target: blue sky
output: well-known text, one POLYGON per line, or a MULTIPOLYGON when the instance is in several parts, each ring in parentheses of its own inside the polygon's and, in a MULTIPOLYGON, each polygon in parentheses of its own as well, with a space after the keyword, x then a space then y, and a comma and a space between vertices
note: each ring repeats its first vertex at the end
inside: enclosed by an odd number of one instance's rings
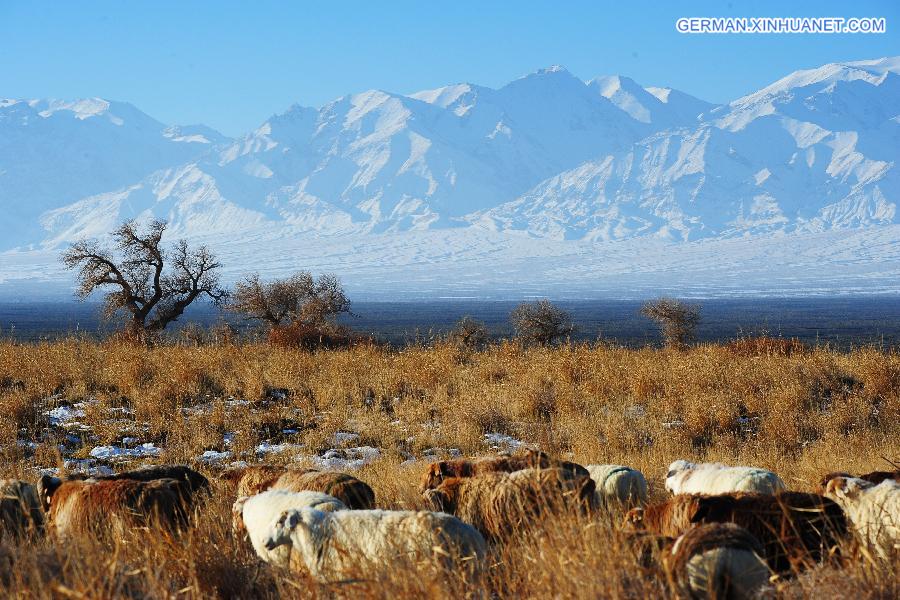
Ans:
POLYGON ((645 85, 671 86, 711 101, 724 102, 756 89, 792 71, 831 62, 900 55, 900 3, 895 1, 807 2, 783 8, 779 2, 647 2, 640 0, 567 2, 369 1, 299 2, 248 1, 58 2, 0 0, 0 98, 97 96, 128 101, 165 123, 205 123, 233 136, 245 132, 294 103, 317 106, 344 94, 374 88, 404 93, 465 81, 497 87, 519 76, 551 64, 561 64, 583 79, 609 74, 626 74, 645 85), (683 35, 673 25, 680 16, 886 16, 888 33, 877 35, 683 35))

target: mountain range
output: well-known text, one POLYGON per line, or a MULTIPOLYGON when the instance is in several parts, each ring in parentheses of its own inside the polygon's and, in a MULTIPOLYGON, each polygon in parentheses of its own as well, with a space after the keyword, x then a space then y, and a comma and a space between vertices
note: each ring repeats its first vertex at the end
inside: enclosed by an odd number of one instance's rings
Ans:
POLYGON ((319 108, 293 106, 242 137, 231 139, 204 125, 174 126, 161 123, 127 103, 102 100, 0 100, 0 289, 47 281, 69 285, 55 258, 70 241, 103 235, 127 218, 165 218, 173 235, 210 244, 227 259, 229 277, 252 269, 271 275, 303 267, 344 273, 351 288, 389 294, 395 289, 425 294, 595 292, 627 286, 630 291, 658 286, 701 291, 732 290, 728 263, 748 289, 763 293, 896 290, 900 241, 900 172, 900 57, 832 64, 791 74, 754 93, 720 106, 667 87, 647 87, 621 75, 583 81, 558 65, 537 71, 496 89, 464 83, 406 95, 374 90, 342 97, 319 108))

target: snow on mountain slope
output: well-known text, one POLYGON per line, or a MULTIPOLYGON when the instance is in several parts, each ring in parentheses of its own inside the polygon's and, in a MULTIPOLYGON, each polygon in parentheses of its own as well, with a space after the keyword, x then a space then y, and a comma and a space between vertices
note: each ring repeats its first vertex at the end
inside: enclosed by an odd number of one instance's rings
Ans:
POLYGON ((644 88, 631 79, 623 76, 605 76, 588 81, 588 86, 610 101, 637 121, 653 125, 656 130, 675 127, 696 125, 703 114, 717 106, 669 88, 644 88))
MULTIPOLYGON (((0 281, 43 277, 30 268, 55 259, 60 249, 76 238, 102 236, 125 218, 165 218, 172 235, 207 242, 220 252, 232 275, 256 269, 272 274, 300 267, 346 274, 348 286, 384 291, 402 284, 453 295, 457 291, 567 289, 585 293, 613 284, 599 281, 592 268, 614 273, 617 284, 644 287, 663 280, 678 290, 678 277, 696 277, 696 284, 725 291, 744 284, 760 292, 790 288, 896 288, 894 261, 900 245, 898 153, 900 149, 900 58, 834 64, 795 73, 727 105, 716 106, 667 87, 644 87, 621 75, 584 82, 559 66, 542 69, 495 89, 464 83, 407 95, 375 90, 344 96, 319 108, 293 106, 234 141, 200 125, 167 127, 127 104, 94 99, 73 102, 0 100, 0 281), (791 264, 806 272, 793 278, 791 264), (845 277, 832 271, 849 268, 845 277)), ((45 263, 46 277, 61 277, 45 263)))
POLYGON ((157 169, 179 165, 200 156, 208 151, 213 142, 223 142, 226 138, 208 128, 192 129, 168 128, 129 104, 93 98, 75 101, 43 100, 0 100, 0 204, 3 208, 3 223, 0 229, 0 247, 7 248, 15 245, 40 242, 47 234, 40 228, 40 217, 45 211, 59 208, 93 194, 106 193, 134 184, 157 169), (199 141, 201 131, 207 141, 203 143, 182 143, 199 141), (187 137, 177 131, 189 131, 187 137))
MULTIPOLYGON (((46 242, 56 245, 91 233, 85 224, 142 214, 143 209, 169 220, 185 234, 199 234, 198 223, 224 231, 233 214, 252 214, 252 220, 264 219, 296 229, 326 232, 389 232, 465 225, 464 216, 518 196, 543 179, 599 154, 622 150, 647 134, 651 127, 632 118, 564 69, 554 66, 525 76, 497 90, 465 84, 407 96, 376 90, 345 96, 317 109, 295 106, 267 121, 254 132, 196 161, 193 168, 214 181, 217 197, 227 207, 212 224, 206 219, 190 219, 196 196, 204 194, 200 179, 174 192, 169 203, 148 204, 146 193, 159 173, 114 192, 117 202, 96 200, 55 209, 41 221, 50 234, 46 242)), ((167 129, 166 139, 180 140, 197 138, 167 129)), ((231 221, 235 232, 244 226, 244 219, 231 221)))
MULTIPOLYGON (((754 94, 704 113, 704 120, 696 127, 671 129, 647 137, 625 152, 598 157, 543 181, 517 199, 473 216, 471 221, 492 229, 524 230, 534 235, 560 238, 617 239, 648 235, 681 240, 763 233, 775 230, 806 231, 899 223, 900 176, 894 167, 900 157, 900 75, 900 60, 886 60, 828 65, 814 70, 797 72, 754 94)), ((622 77, 593 82, 599 90, 640 116, 649 116, 633 86, 622 84, 622 77)))

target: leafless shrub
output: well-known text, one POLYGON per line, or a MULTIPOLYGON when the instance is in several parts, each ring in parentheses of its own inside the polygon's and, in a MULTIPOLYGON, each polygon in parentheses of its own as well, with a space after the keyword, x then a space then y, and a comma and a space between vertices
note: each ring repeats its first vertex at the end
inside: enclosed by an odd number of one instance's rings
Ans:
POLYGON ((469 316, 465 316, 456 323, 448 338, 449 342, 461 349, 470 350, 479 350, 484 348, 488 341, 488 332, 484 323, 469 316))
POLYGON ((688 304, 672 298, 660 298, 645 303, 641 308, 640 314, 658 323, 661 329, 664 340, 667 347, 678 349, 683 349, 695 339, 695 332, 700 320, 700 306, 695 304, 688 304))
POLYGON ((323 274, 316 278, 307 271, 301 271, 289 277, 265 282, 256 274, 247 277, 236 285, 232 301, 229 306, 230 310, 244 315, 249 319, 262 321, 272 328, 286 323, 303 324, 321 327, 332 322, 334 318, 341 314, 350 312, 350 302, 339 279, 331 274, 323 274))
POLYGON ((547 299, 534 302, 525 302, 518 305, 510 314, 510 321, 514 328, 519 339, 527 344, 551 345, 556 341, 569 335, 575 330, 570 314, 554 305, 547 299))

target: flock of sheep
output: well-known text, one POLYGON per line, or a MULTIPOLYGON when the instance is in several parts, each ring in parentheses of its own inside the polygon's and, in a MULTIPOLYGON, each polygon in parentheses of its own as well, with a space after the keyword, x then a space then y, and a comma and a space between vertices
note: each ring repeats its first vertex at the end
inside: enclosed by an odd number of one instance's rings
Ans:
MULTIPOLYGON (((624 514, 623 530, 644 561, 659 556, 681 592, 693 597, 751 598, 767 593, 772 575, 789 575, 821 561, 840 561, 840 549, 855 535, 859 544, 886 559, 900 550, 900 471, 871 473, 855 478, 844 472, 825 475, 816 493, 789 491, 777 475, 765 469, 674 461, 667 474, 664 487, 672 494, 664 503, 648 504, 648 484, 641 472, 621 465, 583 465, 554 459, 536 450, 511 455, 432 462, 422 477, 421 491, 426 510, 377 510, 374 491, 364 482, 348 474, 269 465, 234 468, 221 473, 221 481, 236 498, 233 508, 233 531, 249 540, 258 556, 267 563, 307 573, 319 581, 335 581, 363 572, 368 564, 383 564, 403 558, 436 560, 453 569, 482 570, 489 544, 498 544, 537 522, 566 512, 624 514)), ((130 528, 152 525, 174 531, 187 527, 211 487, 205 476, 185 466, 164 464, 101 477, 70 475, 66 479, 44 476, 34 485, 18 480, 0 480, 0 524, 5 535, 43 534, 46 522, 56 537, 91 535, 102 537, 118 536, 130 528)))

